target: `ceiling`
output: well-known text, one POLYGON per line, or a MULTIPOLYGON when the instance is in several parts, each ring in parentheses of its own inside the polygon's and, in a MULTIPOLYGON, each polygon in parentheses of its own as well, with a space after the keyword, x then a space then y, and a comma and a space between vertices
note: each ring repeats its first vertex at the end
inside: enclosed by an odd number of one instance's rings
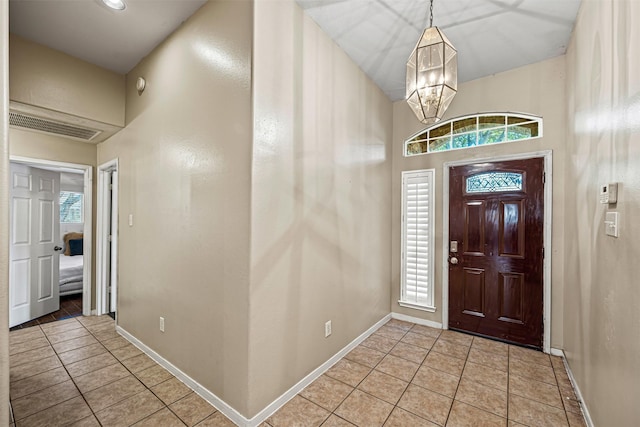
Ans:
MULTIPOLYGON (((434 0, 434 25, 443 30, 458 52, 458 82, 468 81, 564 54, 569 40, 581 0, 434 0)), ((296 0, 306 12, 383 90, 394 101, 405 98, 406 62, 423 30, 428 26, 429 1, 423 0, 296 0)))
MULTIPOLYGON (((100 0, 10 0, 10 32, 122 74, 126 73, 200 7, 207 0, 125 0, 128 8, 122 12, 113 11, 103 6, 100 0)), ((566 49, 581 0, 434 0, 434 24, 442 29, 458 51, 459 81, 464 82, 564 54, 566 49)), ((296 0, 306 12, 383 90, 394 101, 405 97, 405 64, 421 33, 428 24, 428 2, 424 0, 296 0)))
POLYGON ((206 0, 125 0, 127 8, 120 12, 108 8, 99 0, 10 0, 9 15, 10 32, 30 40, 119 73, 124 74, 131 70, 136 64, 206 2, 206 0))

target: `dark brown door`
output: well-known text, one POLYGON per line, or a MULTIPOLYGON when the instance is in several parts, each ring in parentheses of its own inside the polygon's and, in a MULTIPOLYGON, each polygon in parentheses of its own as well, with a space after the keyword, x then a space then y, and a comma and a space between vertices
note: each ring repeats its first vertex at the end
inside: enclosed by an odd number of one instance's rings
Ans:
POLYGON ((543 324, 543 218, 544 158, 478 164, 450 168, 449 324, 452 328, 538 348, 542 348, 543 324))

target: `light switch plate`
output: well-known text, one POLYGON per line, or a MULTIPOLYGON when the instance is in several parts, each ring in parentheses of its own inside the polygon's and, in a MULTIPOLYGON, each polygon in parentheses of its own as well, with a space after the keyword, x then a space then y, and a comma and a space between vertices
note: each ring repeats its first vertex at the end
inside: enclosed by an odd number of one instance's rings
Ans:
POLYGON ((614 237, 618 237, 619 235, 618 223, 619 217, 619 212, 607 212, 605 218, 605 231, 606 235, 614 237))

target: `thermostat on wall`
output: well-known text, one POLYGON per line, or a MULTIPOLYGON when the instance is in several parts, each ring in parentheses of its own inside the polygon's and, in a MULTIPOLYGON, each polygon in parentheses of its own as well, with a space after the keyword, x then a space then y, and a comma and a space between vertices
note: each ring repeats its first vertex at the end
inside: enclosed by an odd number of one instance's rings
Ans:
POLYGON ((600 203, 605 204, 612 204, 617 202, 617 197, 618 183, 611 183, 600 186, 600 203))

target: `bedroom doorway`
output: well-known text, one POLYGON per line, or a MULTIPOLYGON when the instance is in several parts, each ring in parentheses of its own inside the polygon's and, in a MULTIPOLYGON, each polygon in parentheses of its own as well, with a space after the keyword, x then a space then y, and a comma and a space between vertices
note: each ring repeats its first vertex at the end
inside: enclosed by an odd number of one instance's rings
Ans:
POLYGON ((31 158, 11 156, 10 201, 10 287, 9 291, 10 327, 57 320, 82 314, 88 316, 91 312, 92 205, 92 166, 31 158))
POLYGON ((97 296, 96 305, 97 315, 108 314, 115 319, 117 311, 118 253, 118 158, 98 166, 98 186, 97 226, 96 291, 97 296))

